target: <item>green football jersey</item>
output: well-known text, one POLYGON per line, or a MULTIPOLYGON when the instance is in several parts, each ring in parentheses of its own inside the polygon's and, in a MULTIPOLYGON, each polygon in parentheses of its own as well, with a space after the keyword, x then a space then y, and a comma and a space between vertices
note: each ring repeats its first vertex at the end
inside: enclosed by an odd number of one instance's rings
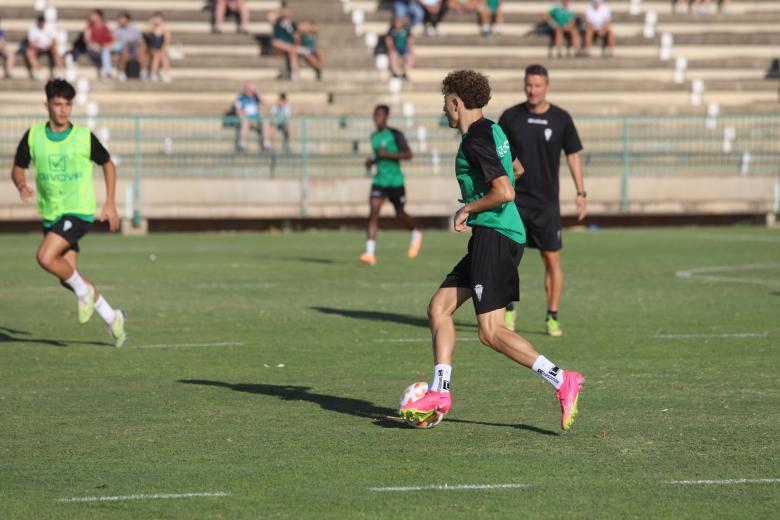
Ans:
POLYGON ((396 129, 388 127, 380 131, 373 132, 371 136, 371 143, 374 159, 376 163, 376 173, 373 179, 373 184, 380 187, 399 187, 404 186, 404 178, 399 159, 394 159, 378 158, 377 153, 379 149, 383 148, 388 152, 395 153, 408 152, 410 149, 403 133, 396 129))
MULTIPOLYGON (((491 183, 502 175, 506 175, 514 187, 514 175, 510 148, 507 138, 500 126, 484 118, 470 125, 467 133, 463 135, 456 159, 456 177, 460 187, 463 202, 467 204, 484 197, 491 189, 491 183)), ((469 214, 467 225, 491 228, 520 244, 526 244, 525 229, 514 201, 511 201, 478 213, 469 214)))

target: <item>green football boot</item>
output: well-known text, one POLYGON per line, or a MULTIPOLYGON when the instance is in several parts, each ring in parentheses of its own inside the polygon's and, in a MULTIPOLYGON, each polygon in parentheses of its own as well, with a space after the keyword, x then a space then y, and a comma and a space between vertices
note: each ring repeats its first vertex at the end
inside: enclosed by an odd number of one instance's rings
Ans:
POLYGON ((563 335, 563 333, 559 323, 557 319, 553 318, 552 316, 548 316, 546 320, 546 330, 548 335, 555 337, 559 337, 563 335))
POLYGON ((89 285, 87 294, 82 298, 78 298, 78 318, 80 324, 86 324, 90 319, 94 313, 95 295, 95 290, 93 286, 89 285))
POLYGON ((114 340, 115 347, 120 348, 125 342, 127 338, 125 327, 126 317, 123 311, 117 309, 114 321, 108 328, 109 333, 114 340))

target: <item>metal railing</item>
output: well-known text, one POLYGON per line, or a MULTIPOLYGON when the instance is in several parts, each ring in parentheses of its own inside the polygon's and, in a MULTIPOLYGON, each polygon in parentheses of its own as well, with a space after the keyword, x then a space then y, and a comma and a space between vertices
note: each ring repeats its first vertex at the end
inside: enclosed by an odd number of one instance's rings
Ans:
MULTIPOLYGON (((88 124, 111 152, 121 176, 134 176, 135 204, 140 200, 142 179, 146 177, 205 177, 224 176, 264 178, 300 177, 302 190, 306 190, 308 178, 314 176, 365 176, 363 162, 370 152, 369 136, 373 130, 373 121, 367 117, 296 117, 289 121, 289 143, 271 121, 267 121, 264 132, 251 132, 246 153, 236 151, 238 119, 222 117, 125 116, 103 116, 94 118, 76 118, 77 123, 88 124)), ((630 179, 635 176, 696 175, 714 176, 737 175, 780 175, 780 115, 725 115, 713 118, 694 116, 652 116, 576 117, 575 121, 584 147, 583 155, 586 176, 621 176, 622 206, 627 207, 630 179)), ((404 132, 415 155, 414 160, 403 164, 406 176, 451 175, 456 151, 460 141, 458 133, 437 117, 401 118, 392 119, 390 124, 404 132)), ((27 116, 1 116, 0 121, 0 139, 4 152, 0 161, 0 168, 10 171, 16 146, 25 129, 43 118, 27 116)))

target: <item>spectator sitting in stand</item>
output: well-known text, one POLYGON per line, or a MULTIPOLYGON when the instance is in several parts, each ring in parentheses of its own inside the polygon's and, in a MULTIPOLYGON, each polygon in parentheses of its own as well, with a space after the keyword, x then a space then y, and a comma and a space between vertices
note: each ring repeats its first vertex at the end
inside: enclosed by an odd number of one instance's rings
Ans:
POLYGON ((488 36, 494 32, 499 35, 503 33, 503 14, 501 8, 502 0, 484 0, 483 4, 479 9, 479 13, 481 29, 481 34, 484 36, 488 36))
MULTIPOLYGON (((105 22, 103 11, 99 9, 95 9, 90 13, 87 24, 84 31, 84 42, 88 56, 92 59, 100 64, 100 74, 103 79, 110 79, 112 75, 112 61, 111 50, 115 41, 113 34, 105 22)), ((74 61, 78 56, 74 49, 74 61)))
POLYGON ((393 14, 394 18, 408 18, 410 21, 410 29, 415 30, 422 25, 425 13, 425 10, 421 4, 416 0, 394 0, 393 5, 393 14))
POLYGON ((318 81, 322 79, 322 70, 324 63, 324 56, 322 52, 318 47, 317 42, 317 38, 318 34, 316 25, 311 21, 302 21, 298 27, 296 38, 296 42, 299 46, 299 52, 314 70, 318 81))
POLYGON ((128 78, 127 69, 131 59, 137 60, 138 64, 138 70, 140 79, 145 80, 148 74, 147 69, 148 63, 146 46, 143 36, 140 31, 136 26, 131 24, 131 18, 128 12, 122 12, 118 18, 118 25, 114 33, 115 39, 115 43, 112 49, 112 53, 117 54, 118 58, 117 66, 118 72, 117 76, 120 81, 124 81, 128 78))
POLYGON ((4 62, 4 73, 6 79, 13 79, 12 71, 14 63, 14 53, 11 49, 6 39, 5 31, 0 26, 0 57, 4 62))
POLYGON ((38 16, 33 26, 28 30, 27 37, 27 46, 25 52, 25 56, 30 68, 32 74, 35 79, 42 80, 43 76, 40 70, 39 57, 44 54, 50 57, 50 64, 53 69, 62 69, 62 59, 57 48, 56 39, 57 29, 55 25, 47 22, 43 16, 38 16))
POLYGON ((414 41, 410 28, 408 25, 408 19, 404 17, 396 17, 393 20, 390 30, 385 36, 385 42, 387 47, 391 71, 394 77, 401 77, 409 81, 409 74, 415 62, 414 41), (403 68, 401 65, 402 58, 404 61, 403 68))
POLYGON ((296 36, 297 28, 291 17, 291 11, 286 7, 281 9, 278 13, 269 13, 268 20, 273 26, 271 45, 274 53, 284 55, 286 60, 286 73, 280 74, 280 79, 284 78, 294 80, 298 80, 298 56, 299 50, 296 41, 296 36))
POLYGON ((579 49, 580 45, 580 35, 576 23, 576 15, 570 8, 570 0, 564 0, 559 4, 554 6, 544 15, 544 19, 553 32, 555 49, 556 49, 558 58, 563 56, 563 48, 565 36, 569 36, 571 40, 571 44, 574 49, 579 49))
POLYGON ((144 34, 144 37, 149 51, 150 71, 150 76, 153 82, 161 79, 165 82, 171 82, 170 71, 170 62, 169 49, 171 41, 171 32, 165 24, 162 13, 158 11, 153 14, 149 21, 149 24, 144 34))
POLYGON ((605 5, 604 0, 592 0, 592 4, 587 7, 585 16, 586 20, 586 29, 584 45, 584 55, 589 56, 591 46, 593 42, 594 36, 604 39, 607 47, 607 52, 604 57, 613 57, 615 44, 615 35, 611 25, 611 13, 609 7, 605 5))
POLYGON ((247 0, 216 0, 214 6, 214 24, 212 32, 217 33, 222 33, 222 24, 227 13, 237 13, 239 20, 239 24, 238 33, 248 33, 249 28, 250 10, 247 0))
POLYGON ((261 119, 261 101, 254 83, 249 82, 245 85, 244 89, 236 99, 234 105, 236 114, 240 119, 240 124, 237 135, 236 146, 236 150, 240 153, 246 152, 249 134, 250 130, 255 131, 259 136, 262 141, 262 148, 267 150, 270 146, 269 142, 264 138, 267 135, 265 122, 261 119))
POLYGON ((273 124, 271 128, 272 139, 275 143, 280 132, 283 137, 283 144, 285 152, 290 153, 291 135, 289 125, 289 121, 292 116, 292 110, 285 93, 281 93, 277 101, 272 105, 270 113, 273 124))
POLYGON ((449 8, 449 0, 419 0, 420 5, 424 8, 424 23, 426 27, 426 32, 429 36, 436 35, 443 35, 446 33, 441 29, 438 26, 446 14, 449 8))

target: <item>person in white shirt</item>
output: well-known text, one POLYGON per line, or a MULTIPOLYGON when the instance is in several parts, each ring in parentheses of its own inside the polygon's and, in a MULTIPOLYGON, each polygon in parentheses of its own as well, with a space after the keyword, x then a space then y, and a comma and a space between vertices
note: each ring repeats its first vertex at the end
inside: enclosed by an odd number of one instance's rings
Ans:
POLYGON ((43 16, 38 16, 34 25, 28 30, 27 37, 28 44, 25 55, 30 65, 33 75, 37 79, 42 79, 38 58, 43 54, 50 54, 53 66, 59 70, 62 66, 62 59, 58 51, 56 41, 57 30, 55 25, 47 23, 43 16))
POLYGON ((615 36, 611 26, 611 12, 608 6, 601 0, 592 0, 592 4, 586 8, 586 29, 584 45, 584 53, 589 56, 590 48, 593 42, 594 36, 602 38, 606 41, 607 49, 606 57, 610 57, 614 56, 615 36))

